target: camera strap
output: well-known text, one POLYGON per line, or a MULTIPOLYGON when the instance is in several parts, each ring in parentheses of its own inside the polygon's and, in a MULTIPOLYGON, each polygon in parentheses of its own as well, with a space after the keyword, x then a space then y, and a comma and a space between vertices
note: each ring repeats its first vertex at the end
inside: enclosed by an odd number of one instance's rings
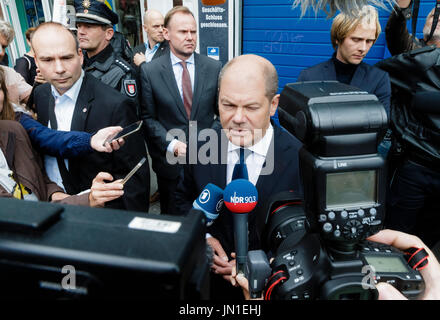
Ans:
POLYGON ((288 278, 283 270, 279 270, 275 272, 274 272, 268 280, 265 289, 266 294, 265 292, 264 300, 271 300, 271 295, 274 288, 285 280, 289 279, 288 278))
MULTIPOLYGON (((413 0, 414 4, 413 3, 412 18, 412 35, 413 41, 416 41, 416 31, 417 21, 420 4, 420 0, 413 0)), ((431 39, 434 33, 438 23, 438 19, 440 15, 440 0, 436 0, 435 10, 434 13, 433 20, 431 28, 430 33, 427 38, 424 41, 425 44, 431 39)))
POLYGON ((412 247, 404 251, 408 265, 413 269, 419 271, 424 269, 428 264, 428 259, 429 253, 428 255, 427 251, 423 248, 412 247))

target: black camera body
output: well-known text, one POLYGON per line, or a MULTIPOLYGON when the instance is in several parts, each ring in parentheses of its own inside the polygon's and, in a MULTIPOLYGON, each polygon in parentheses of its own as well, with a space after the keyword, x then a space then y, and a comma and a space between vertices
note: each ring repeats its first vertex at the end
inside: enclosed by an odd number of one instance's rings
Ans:
POLYGON ((318 234, 314 233, 307 233, 297 245, 284 252, 278 252, 271 265, 273 270, 282 270, 286 276, 285 280, 277 289, 275 294, 277 299, 286 300, 315 299, 338 300, 368 300, 377 299, 377 291, 374 286, 377 281, 384 281, 392 284, 408 298, 416 297, 423 290, 423 282, 420 274, 408 266, 401 252, 392 247, 371 242, 360 242, 356 255, 347 260, 337 259, 326 248, 318 234))
POLYGON ((251 296, 256 297, 264 290, 266 299, 376 299, 378 294, 374 284, 378 281, 387 281, 408 297, 417 296, 424 288, 423 279, 419 273, 408 266, 402 252, 389 246, 369 242, 364 240, 382 229, 385 216, 386 161, 377 152, 377 147, 387 129, 387 117, 385 109, 375 96, 335 81, 315 81, 289 84, 281 91, 279 110, 280 124, 304 143, 299 155, 304 191, 304 202, 300 204, 301 196, 285 193, 273 197, 267 204, 267 231, 265 252, 274 258, 270 265, 264 252, 249 252, 247 270, 251 296))

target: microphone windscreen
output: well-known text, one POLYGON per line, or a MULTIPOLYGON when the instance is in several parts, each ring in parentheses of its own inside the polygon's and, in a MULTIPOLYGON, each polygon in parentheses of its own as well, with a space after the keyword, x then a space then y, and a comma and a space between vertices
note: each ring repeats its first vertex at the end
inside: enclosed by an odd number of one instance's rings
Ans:
POLYGON ((193 208, 200 210, 204 213, 207 219, 208 224, 217 218, 220 211, 221 211, 223 204, 223 190, 217 186, 211 183, 208 183, 200 194, 198 198, 193 202, 193 208))
POLYGON ((224 202, 226 206, 231 212, 236 213, 249 213, 254 209, 257 204, 258 200, 258 193, 256 188, 249 180, 245 179, 237 179, 230 182, 223 192, 223 196, 224 202))

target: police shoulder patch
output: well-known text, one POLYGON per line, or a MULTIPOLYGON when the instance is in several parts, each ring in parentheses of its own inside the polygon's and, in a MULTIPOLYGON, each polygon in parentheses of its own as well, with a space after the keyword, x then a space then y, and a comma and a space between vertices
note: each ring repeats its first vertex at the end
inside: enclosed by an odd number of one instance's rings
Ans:
POLYGON ((123 83, 124 89, 127 96, 131 97, 135 97, 137 94, 137 88, 136 81, 134 80, 124 80, 123 83))

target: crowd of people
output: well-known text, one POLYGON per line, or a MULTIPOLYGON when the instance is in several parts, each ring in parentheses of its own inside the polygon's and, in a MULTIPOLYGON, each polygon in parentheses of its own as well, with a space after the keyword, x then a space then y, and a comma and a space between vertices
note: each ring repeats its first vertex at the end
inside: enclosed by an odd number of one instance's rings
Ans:
MULTIPOLYGON (((249 250, 262 249, 265 218, 258 208, 273 194, 283 191, 303 192, 298 157, 301 142, 273 121, 279 101, 277 71, 270 61, 260 56, 249 54, 236 57, 225 64, 197 53, 197 24, 192 12, 184 6, 175 6, 164 16, 153 8, 145 12, 142 23, 148 39, 131 51, 122 35, 112 28, 120 19, 103 1, 75 1, 76 29, 71 31, 59 23, 47 22, 25 32, 31 50, 15 62, 15 70, 6 66, 0 66, 0 196, 37 201, 47 201, 148 212, 150 201, 150 171, 148 164, 142 166, 124 185, 121 181, 148 151, 157 177, 161 214, 186 215, 192 207, 193 202, 208 183, 213 183, 223 189, 234 177, 233 172, 238 164, 245 165, 249 180, 258 189, 259 203, 249 221, 249 250), (228 142, 211 151, 216 159, 208 163, 177 161, 190 158, 194 153, 191 133, 212 129, 213 136, 228 142), (143 129, 125 139, 107 140, 138 119, 143 121, 143 129), (269 175, 262 170, 269 156, 275 167, 269 175)), ((341 13, 334 18, 330 32, 331 41, 335 51, 329 60, 302 71, 297 81, 333 80, 352 85, 377 96, 390 117, 396 110, 389 73, 382 68, 362 62, 381 32, 377 10, 366 5, 356 16, 341 13)), ((429 249, 421 240, 405 233, 416 233, 420 215, 426 210, 438 214, 438 203, 430 200, 440 193, 439 159, 435 159, 427 166, 422 154, 417 157, 406 157, 401 161, 391 161, 390 185, 386 227, 406 232, 383 231, 373 240, 394 245, 401 249, 415 245, 429 249)), ((214 251, 211 281, 211 295, 213 299, 242 298, 242 292, 237 284, 246 289, 246 280, 235 274, 233 220, 224 207, 218 218, 207 230, 207 243, 214 251)), ((391 53, 398 54, 413 49, 403 13, 411 1, 400 0, 390 17, 386 29, 386 38, 391 53)), ((425 298, 440 298, 440 266, 430 250, 430 266, 423 275, 428 284, 425 298)), ((14 29, 6 22, 0 20, 0 61, 14 36, 14 29)), ((428 41, 418 42, 417 46, 440 45, 440 27, 428 41)), ((400 298, 386 286, 380 288, 380 298, 400 298)), ((431 30, 433 11, 426 21, 426 36, 431 30)), ((429 238, 430 247, 439 238, 429 238)))

